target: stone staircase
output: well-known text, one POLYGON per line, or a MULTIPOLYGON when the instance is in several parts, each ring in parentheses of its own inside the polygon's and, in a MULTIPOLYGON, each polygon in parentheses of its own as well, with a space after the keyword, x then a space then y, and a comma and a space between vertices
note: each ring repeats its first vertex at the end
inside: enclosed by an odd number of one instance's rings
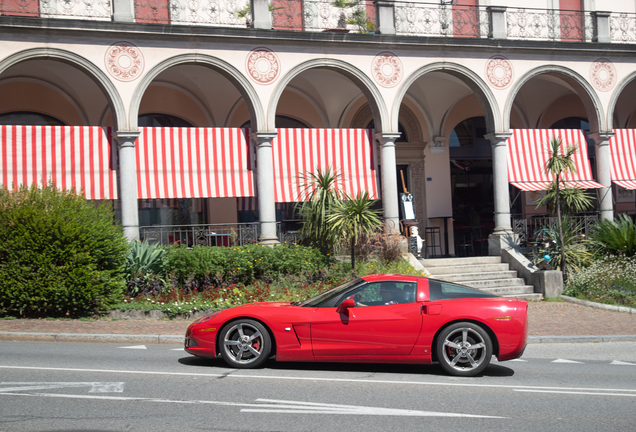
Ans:
POLYGON ((533 285, 526 285, 523 279, 517 277, 517 272, 509 269, 509 265, 502 262, 500 256, 481 256, 479 257, 427 259, 419 259, 420 263, 431 273, 431 278, 457 283, 489 293, 502 296, 524 298, 530 300, 542 300, 542 294, 534 293, 533 285))

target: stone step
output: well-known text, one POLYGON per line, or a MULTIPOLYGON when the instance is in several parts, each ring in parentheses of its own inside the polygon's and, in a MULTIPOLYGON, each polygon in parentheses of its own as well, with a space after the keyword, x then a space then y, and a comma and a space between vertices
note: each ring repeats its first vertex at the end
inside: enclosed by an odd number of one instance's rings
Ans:
POLYGON ((476 257, 452 258, 420 259, 420 261, 425 268, 434 267, 459 266, 482 264, 494 264, 501 263, 501 257, 497 256, 480 256, 476 257))
POLYGON ((492 264, 469 265, 459 266, 435 267, 424 266, 431 274, 433 278, 443 275, 473 273, 492 272, 509 271, 509 265, 506 263, 501 263, 497 264, 492 264))
POLYGON ((480 291, 496 295, 505 296, 515 295, 516 296, 530 294, 534 294, 534 287, 531 285, 521 285, 517 286, 500 287, 490 288, 483 288, 478 291, 480 291))
POLYGON ((510 287, 525 286, 525 281, 520 278, 512 278, 508 279, 499 279, 487 280, 465 281, 461 283, 472 288, 479 289, 503 287, 510 287))
POLYGON ((442 275, 437 278, 451 282, 455 282, 464 283, 464 281, 490 280, 495 279, 502 279, 517 278, 517 272, 513 270, 508 271, 492 272, 465 273, 461 273, 442 275))

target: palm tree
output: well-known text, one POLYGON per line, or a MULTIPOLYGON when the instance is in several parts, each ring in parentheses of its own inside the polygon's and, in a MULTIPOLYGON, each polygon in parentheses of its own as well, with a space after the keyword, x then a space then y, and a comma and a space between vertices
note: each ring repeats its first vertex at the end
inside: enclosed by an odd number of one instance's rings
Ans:
POLYGON ((553 138, 550 143, 548 150, 549 157, 545 166, 545 174, 551 175, 555 178, 550 188, 554 194, 555 205, 557 214, 557 221, 559 233, 559 248, 561 256, 561 268, 566 269, 566 260, 563 238, 563 229, 561 217, 561 194, 560 192, 561 186, 565 186, 565 181, 561 178, 565 174, 574 173, 577 167, 571 157, 577 152, 577 145, 567 145, 566 149, 561 149, 562 143, 561 138, 553 138))
POLYGON ((349 198, 345 201, 338 201, 336 205, 327 218, 327 222, 331 230, 335 235, 349 240, 351 247, 351 255, 352 269, 355 269, 355 246, 361 236, 373 234, 382 224, 379 215, 379 210, 373 210, 372 206, 378 201, 370 199, 367 191, 354 198, 349 198))
POLYGON ((337 202, 345 198, 344 194, 337 189, 337 184, 341 181, 342 175, 328 168, 324 171, 319 169, 316 173, 306 173, 299 176, 301 187, 296 208, 302 220, 301 235, 303 239, 326 253, 330 252, 336 241, 333 232, 327 227, 327 218, 337 202))

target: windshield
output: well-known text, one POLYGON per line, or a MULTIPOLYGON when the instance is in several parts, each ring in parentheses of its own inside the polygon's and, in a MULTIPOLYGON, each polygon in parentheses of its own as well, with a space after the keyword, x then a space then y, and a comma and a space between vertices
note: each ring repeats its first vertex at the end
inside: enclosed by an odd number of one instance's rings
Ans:
POLYGON ((312 307, 317 306, 324 301, 331 297, 336 296, 345 291, 360 283, 364 282, 364 279, 358 278, 341 285, 307 300, 301 302, 293 303, 295 305, 312 307))

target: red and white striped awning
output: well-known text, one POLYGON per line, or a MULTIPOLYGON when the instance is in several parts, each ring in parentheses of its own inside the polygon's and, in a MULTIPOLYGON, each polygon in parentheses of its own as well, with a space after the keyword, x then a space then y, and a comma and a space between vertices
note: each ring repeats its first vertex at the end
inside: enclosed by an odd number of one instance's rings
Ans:
POLYGON ((563 176, 566 187, 576 187, 584 189, 603 188, 603 185, 593 180, 587 149, 587 143, 583 131, 571 129, 522 129, 520 130, 512 130, 512 135, 508 140, 507 145, 509 158, 508 163, 508 172, 509 182, 514 186, 525 191, 537 191, 547 189, 555 177, 546 175, 545 165, 549 157, 549 151, 550 142, 555 138, 561 138, 563 148, 568 145, 577 145, 577 150, 573 158, 576 168, 575 172, 563 176))
POLYGON ((141 133, 136 144, 138 195, 139 199, 176 198, 237 197, 254 196, 254 187, 252 155, 248 129, 240 128, 140 128, 141 133))
POLYGON ((3 186, 15 190, 21 185, 48 184, 51 180, 59 189, 70 190, 74 185, 78 192, 82 189, 87 199, 117 199, 115 152, 111 143, 111 132, 109 128, 89 126, 28 126, 2 125, 0 129, 0 180, 3 186))
POLYGON ((277 129, 279 135, 272 141, 275 184, 275 202, 293 202, 302 201, 303 197, 299 196, 302 190, 302 180, 298 176, 308 173, 317 173, 320 168, 323 172, 328 168, 341 175, 338 189, 353 197, 367 190, 371 199, 378 198, 377 158, 372 136, 373 131, 368 129, 277 129))
POLYGON ((632 190, 636 189, 636 129, 617 129, 613 138, 610 139, 609 144, 611 155, 611 178, 614 183, 623 188, 632 190))

